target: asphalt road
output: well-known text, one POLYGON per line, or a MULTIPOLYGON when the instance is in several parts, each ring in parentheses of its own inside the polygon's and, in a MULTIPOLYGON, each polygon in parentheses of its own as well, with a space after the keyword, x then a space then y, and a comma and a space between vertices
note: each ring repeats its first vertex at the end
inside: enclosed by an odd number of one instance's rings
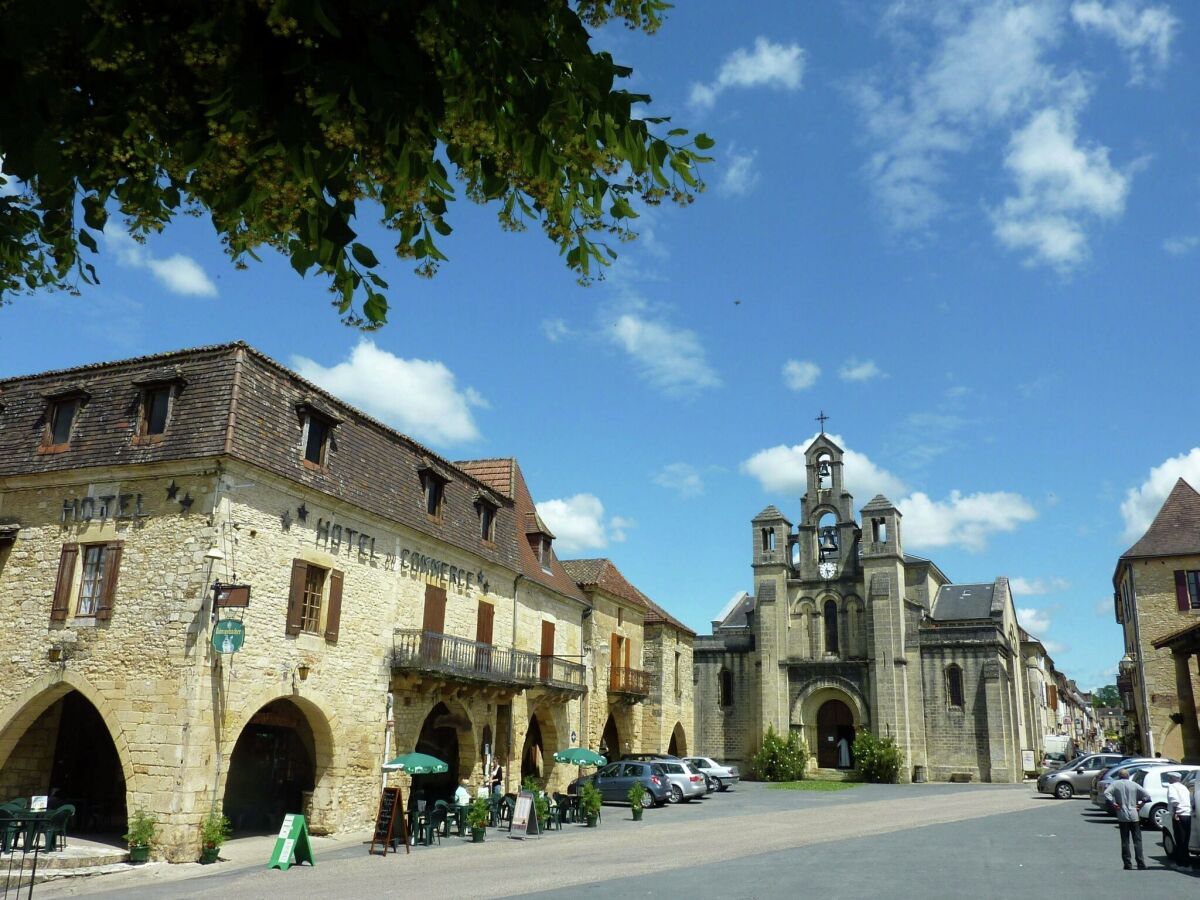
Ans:
POLYGON ((358 840, 318 841, 317 865, 282 872, 264 869, 265 861, 168 867, 45 887, 42 896, 199 897, 374 897, 408 895, 443 897, 580 894, 625 897, 865 897, 980 898, 1067 897, 1104 898, 1196 896, 1200 883, 1194 875, 1167 869, 1155 834, 1145 833, 1149 871, 1122 871, 1114 820, 1092 809, 1086 800, 1059 801, 1038 796, 1030 786, 945 785, 865 786, 834 793, 776 791, 749 783, 732 792, 681 806, 647 811, 643 823, 633 823, 627 807, 606 806, 599 830, 575 826, 523 843, 490 833, 482 847, 452 837, 436 848, 417 847, 409 854, 369 857, 358 840))

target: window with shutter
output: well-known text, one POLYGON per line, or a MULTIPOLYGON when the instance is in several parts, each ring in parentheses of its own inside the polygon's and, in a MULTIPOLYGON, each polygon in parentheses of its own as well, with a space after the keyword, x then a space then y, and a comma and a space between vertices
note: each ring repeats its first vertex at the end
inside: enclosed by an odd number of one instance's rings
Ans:
POLYGON ((477 644, 482 645, 476 647, 475 656, 475 667, 478 672, 489 672, 492 653, 491 647, 493 640, 494 606, 481 600, 478 605, 476 639, 477 644))
POLYGON ((320 632, 321 609, 327 570, 309 563, 303 594, 301 609, 301 630, 311 633, 316 633, 320 632))
POLYGON ((79 549, 77 544, 64 544, 61 551, 59 568, 52 602, 51 621, 64 621, 67 617, 74 580, 74 576, 79 549))
POLYGON ((1179 611, 1184 612, 1195 610, 1200 610, 1200 571, 1175 570, 1174 574, 1177 599, 1177 607, 1179 611))
POLYGON ((326 618, 325 635, 326 642, 337 643, 339 629, 344 577, 344 573, 339 570, 330 570, 329 575, 329 594, 326 618))
POLYGON ((441 660, 445 617, 446 597, 446 589, 431 585, 426 585, 422 628, 423 632, 421 642, 423 659, 435 664, 441 660))
POLYGON ((300 559, 295 559, 293 563, 289 595, 286 629, 287 634, 298 634, 302 629, 302 615, 305 586, 307 582, 308 570, 308 563, 300 559))
POLYGON ((122 546, 118 541, 104 546, 104 573, 96 611, 96 619, 103 621, 111 619, 122 551, 122 546))
POLYGON ((547 681, 550 676, 552 659, 554 655, 555 623, 551 621, 542 621, 541 644, 540 678, 547 681))

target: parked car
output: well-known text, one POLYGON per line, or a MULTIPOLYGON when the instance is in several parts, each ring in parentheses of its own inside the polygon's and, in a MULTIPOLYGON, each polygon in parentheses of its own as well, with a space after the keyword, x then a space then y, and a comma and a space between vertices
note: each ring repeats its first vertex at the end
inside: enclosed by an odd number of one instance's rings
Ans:
POLYGON ((1132 758, 1122 760, 1117 764, 1097 774, 1092 780, 1089 791, 1090 798, 1095 806, 1107 812, 1112 812, 1103 800, 1103 794, 1117 777, 1117 773, 1121 771, 1127 771, 1131 777, 1145 769, 1168 765, 1168 761, 1159 759, 1132 758))
POLYGON ((1057 771, 1066 766, 1068 762, 1066 754, 1058 752, 1047 752, 1043 757, 1040 767, 1040 774, 1044 774, 1057 771))
POLYGON ((1200 770, 1200 766, 1192 765, 1166 765, 1159 767, 1147 767, 1132 775, 1131 779, 1142 786, 1150 795, 1151 799, 1140 807, 1139 813, 1143 827, 1159 829, 1169 825, 1167 798, 1167 774, 1177 771, 1182 776, 1200 770))
POLYGON ((696 769, 682 760, 664 760, 655 764, 661 766, 669 783, 669 798, 671 803, 687 802, 697 797, 703 797, 707 791, 704 776, 696 769))
POLYGON ((634 761, 619 761, 600 768, 595 774, 577 779, 571 783, 568 789, 569 793, 577 794, 581 784, 590 781, 598 788, 605 802, 627 803, 629 790, 635 782, 641 783, 646 791, 642 803, 643 807, 661 806, 668 802, 671 793, 669 783, 661 763, 634 761))
POLYGON ((689 757, 685 760, 693 765, 714 782, 717 791, 722 792, 735 785, 740 781, 739 769, 735 766, 724 766, 710 758, 704 757, 689 757))
POLYGON ((1092 754, 1072 761, 1067 767, 1040 776, 1037 782, 1037 790, 1041 793, 1051 794, 1059 799, 1069 799, 1079 792, 1087 791, 1094 776, 1122 760, 1121 754, 1092 754))

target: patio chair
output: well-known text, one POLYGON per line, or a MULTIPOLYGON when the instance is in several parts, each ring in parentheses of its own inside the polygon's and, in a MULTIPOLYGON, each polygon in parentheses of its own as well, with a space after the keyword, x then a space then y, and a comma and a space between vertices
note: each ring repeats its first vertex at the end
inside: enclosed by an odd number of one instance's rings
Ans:
POLYGON ((500 827, 504 827, 503 823, 507 821, 507 830, 511 831, 513 817, 515 811, 516 799, 515 795, 509 794, 505 794, 501 799, 500 820, 502 823, 500 827))
POLYGON ((442 836, 449 836, 451 827, 455 825, 457 818, 457 812, 455 807, 447 801, 439 799, 435 804, 435 810, 442 814, 442 836))
POLYGON ((45 836, 45 850, 66 849, 66 831, 68 823, 75 812, 75 807, 70 804, 64 804, 51 812, 46 820, 40 823, 39 833, 45 836))
POLYGON ((574 807, 571 798, 566 795, 559 793, 554 793, 553 796, 555 817, 560 828, 564 822, 569 823, 574 821, 574 807))
POLYGON ((501 807, 499 795, 493 793, 488 795, 490 818, 490 823, 491 827, 498 827, 500 823, 501 807))
POLYGON ((22 827, 19 818, 20 814, 10 808, 0 807, 0 853, 7 854, 16 847, 22 827))
POLYGON ((427 846, 432 846, 436 837, 439 847, 442 828, 445 824, 447 812, 443 801, 438 801, 436 806, 431 810, 427 809, 426 816, 425 842, 427 846))

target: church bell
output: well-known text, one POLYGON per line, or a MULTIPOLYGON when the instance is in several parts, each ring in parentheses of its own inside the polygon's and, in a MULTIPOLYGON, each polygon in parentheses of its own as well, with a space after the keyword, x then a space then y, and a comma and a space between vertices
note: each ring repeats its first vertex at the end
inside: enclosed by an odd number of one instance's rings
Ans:
POLYGON ((819 549, 822 557, 832 554, 836 554, 838 550, 834 527, 828 527, 823 530, 819 549))
POLYGON ((819 464, 818 471, 818 476, 821 478, 827 478, 831 477, 831 469, 827 461, 822 460, 819 464))

